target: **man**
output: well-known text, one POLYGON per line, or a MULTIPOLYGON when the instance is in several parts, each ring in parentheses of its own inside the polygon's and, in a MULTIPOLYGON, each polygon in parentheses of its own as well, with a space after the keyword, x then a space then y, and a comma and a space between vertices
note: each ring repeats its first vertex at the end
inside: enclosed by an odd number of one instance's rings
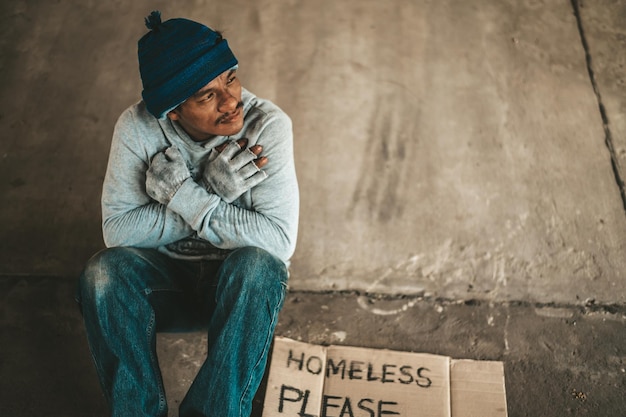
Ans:
POLYGON ((92 354, 112 416, 167 416, 167 406, 156 351, 156 331, 193 329, 202 326, 208 330, 208 355, 180 407, 180 416, 249 416, 253 398, 263 376, 269 348, 286 289, 289 261, 296 245, 299 199, 294 165, 291 121, 279 108, 243 89, 237 76, 237 61, 223 36, 204 25, 185 19, 161 20, 159 12, 153 12, 145 21, 150 31, 137 42, 143 100, 124 111, 116 123, 102 195, 103 233, 107 248, 90 259, 80 279, 78 297, 92 354))

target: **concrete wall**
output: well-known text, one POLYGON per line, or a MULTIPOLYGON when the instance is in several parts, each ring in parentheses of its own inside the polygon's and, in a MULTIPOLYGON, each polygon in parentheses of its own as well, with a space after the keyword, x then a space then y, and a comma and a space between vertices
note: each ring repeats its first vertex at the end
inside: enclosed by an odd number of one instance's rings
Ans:
POLYGON ((615 145, 616 172, 626 152, 624 57, 625 5, 607 0, 580 9, 597 90, 593 89, 577 19, 570 1, 509 0, 319 1, 276 0, 242 1, 13 1, 0 3, 0 117, 3 127, 0 161, 0 274, 76 275, 89 256, 101 247, 99 197, 113 125, 121 110, 139 99, 141 89, 136 60, 136 41, 146 31, 142 18, 158 7, 165 17, 188 17, 224 31, 241 64, 240 74, 246 88, 281 105, 294 120, 297 165, 302 202, 299 244, 292 266, 292 288, 309 290, 348 289, 388 293, 426 293, 444 297, 577 303, 589 298, 609 303, 626 301, 626 215, 606 142, 608 132, 615 145), (613 19, 595 19, 609 9, 613 19), (606 110, 603 121, 598 98, 606 110))

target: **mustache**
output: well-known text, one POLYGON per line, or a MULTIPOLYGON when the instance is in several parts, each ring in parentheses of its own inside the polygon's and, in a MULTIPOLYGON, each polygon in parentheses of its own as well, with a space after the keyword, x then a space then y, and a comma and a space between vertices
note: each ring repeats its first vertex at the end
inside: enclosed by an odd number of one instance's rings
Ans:
POLYGON ((227 113, 224 114, 217 119, 216 119, 215 123, 216 125, 219 124, 225 119, 231 116, 233 112, 235 112, 240 108, 244 107, 243 106, 243 101, 239 101, 234 111, 227 113))

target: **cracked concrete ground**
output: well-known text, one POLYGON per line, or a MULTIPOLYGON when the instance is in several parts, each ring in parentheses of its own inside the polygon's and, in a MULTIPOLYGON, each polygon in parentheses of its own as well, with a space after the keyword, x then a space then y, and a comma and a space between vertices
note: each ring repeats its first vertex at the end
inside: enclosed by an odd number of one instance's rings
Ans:
MULTIPOLYGON (((350 292, 313 293, 296 291, 289 294, 279 320, 277 335, 312 343, 370 347, 439 354, 458 359, 498 360, 504 362, 509 417, 564 416, 622 416, 626 407, 626 310, 619 306, 597 306, 590 299, 587 304, 578 306, 523 303, 493 303, 478 301, 456 301, 415 297, 366 296, 350 292)), ((1 307, 0 313, 0 415, 19 417, 33 416, 52 417, 105 417, 107 413, 85 340, 80 316, 73 301, 74 280, 59 278, 5 277, 0 280, 1 307)), ((206 353, 206 337, 201 333, 159 334, 158 347, 172 416, 177 416, 177 407, 206 353)), ((259 416, 263 395, 263 387, 255 400, 255 416, 259 416)))

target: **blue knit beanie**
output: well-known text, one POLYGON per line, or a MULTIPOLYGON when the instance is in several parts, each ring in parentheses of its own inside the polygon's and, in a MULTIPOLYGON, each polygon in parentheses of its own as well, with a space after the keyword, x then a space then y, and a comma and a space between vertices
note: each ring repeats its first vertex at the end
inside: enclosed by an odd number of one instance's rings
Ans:
POLYGON ((145 20, 146 26, 151 30, 138 41, 138 50, 139 68, 143 86, 142 96, 149 112, 160 119, 223 72, 237 65, 238 61, 230 49, 227 42, 219 33, 199 23, 181 18, 176 18, 161 22, 160 11, 153 11, 145 20))

